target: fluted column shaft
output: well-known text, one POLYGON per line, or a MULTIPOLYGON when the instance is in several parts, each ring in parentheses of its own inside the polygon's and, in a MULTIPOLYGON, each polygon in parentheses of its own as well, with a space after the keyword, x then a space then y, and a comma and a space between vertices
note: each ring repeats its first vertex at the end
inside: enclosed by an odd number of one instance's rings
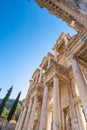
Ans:
POLYGON ((40 71, 39 83, 41 82, 42 74, 42 68, 40 71))
POLYGON ((78 118, 80 130, 86 130, 86 124, 83 113, 82 112, 81 104, 79 102, 76 106, 76 109, 78 118))
POLYGON ((48 63, 47 67, 49 70, 51 62, 51 58, 49 56, 48 58, 48 63))
MULTIPOLYGON (((86 130, 86 124, 84 114, 82 110, 81 104, 80 101, 76 103, 75 106, 78 120, 80 130, 86 130)), ((79 95, 76 83, 74 83, 72 84, 73 88, 72 86, 74 97, 78 97, 79 95)))
POLYGON ((23 111, 23 112, 20 122, 18 129, 18 130, 22 130, 23 123, 25 118, 26 110, 26 106, 23 111))
POLYGON ((59 80, 57 76, 55 76, 54 79, 53 92, 54 101, 53 104, 53 130, 61 130, 61 114, 60 111, 61 113, 60 108, 60 102, 59 89, 59 80))
POLYGON ((18 129, 20 122, 22 114, 22 110, 19 117, 19 118, 16 124, 15 130, 19 130, 18 129))
POLYGON ((30 100, 27 113, 24 124, 23 129, 23 130, 27 130, 28 124, 30 117, 31 110, 32 106, 32 100, 30 98, 30 100))
POLYGON ((51 130, 52 117, 52 111, 48 111, 48 115, 47 124, 47 130, 51 130))
POLYGON ((46 130, 47 124, 47 113, 48 99, 48 89, 47 85, 44 89, 44 92, 43 99, 41 112, 40 123, 39 130, 46 130))
POLYGON ((54 58, 56 62, 57 60, 57 52, 58 51, 54 50, 54 58))
POLYGON ((79 93, 82 103, 84 110, 86 118, 87 120, 87 86, 82 73, 78 63, 76 59, 74 57, 72 61, 72 66, 74 74, 76 81, 79 93))
POLYGON ((37 96, 35 96, 34 99, 33 105, 31 113, 29 122, 28 127, 28 129, 26 130, 32 130, 34 125, 34 119, 36 111, 37 103, 37 99, 38 101, 37 96))

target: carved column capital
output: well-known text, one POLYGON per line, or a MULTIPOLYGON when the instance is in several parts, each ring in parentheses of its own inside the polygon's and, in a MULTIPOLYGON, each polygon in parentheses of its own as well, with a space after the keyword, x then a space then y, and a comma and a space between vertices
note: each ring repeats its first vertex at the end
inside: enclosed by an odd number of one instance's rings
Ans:
POLYGON ((80 101, 81 103, 80 96, 76 96, 73 100, 73 102, 75 105, 79 103, 80 101))
POLYGON ((71 54, 68 58, 68 60, 72 65, 73 60, 78 60, 77 56, 75 54, 71 54))
POLYGON ((44 82, 44 87, 48 87, 48 82, 44 82))
POLYGON ((57 75, 56 69, 54 73, 54 78, 58 78, 58 73, 57 75))
POLYGON ((68 59, 72 64, 72 60, 75 59, 76 59, 76 55, 75 54, 71 54, 68 58, 68 59))

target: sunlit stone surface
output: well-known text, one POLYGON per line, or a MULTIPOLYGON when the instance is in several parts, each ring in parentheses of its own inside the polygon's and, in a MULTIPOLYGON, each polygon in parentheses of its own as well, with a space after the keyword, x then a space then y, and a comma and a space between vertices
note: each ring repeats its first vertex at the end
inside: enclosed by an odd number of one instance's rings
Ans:
POLYGON ((77 34, 71 37, 69 34, 66 34, 62 33, 58 39, 57 39, 55 44, 52 49, 54 50, 54 54, 48 53, 42 60, 40 64, 39 68, 36 69, 30 81, 29 85, 29 89, 25 99, 23 100, 21 113, 18 121, 15 130, 87 130, 87 14, 86 16, 87 10, 87 2, 84 0, 65 0, 67 1, 61 0, 36 0, 36 1, 40 7, 44 7, 48 9, 48 11, 58 17, 63 19, 68 25, 77 31, 77 34))

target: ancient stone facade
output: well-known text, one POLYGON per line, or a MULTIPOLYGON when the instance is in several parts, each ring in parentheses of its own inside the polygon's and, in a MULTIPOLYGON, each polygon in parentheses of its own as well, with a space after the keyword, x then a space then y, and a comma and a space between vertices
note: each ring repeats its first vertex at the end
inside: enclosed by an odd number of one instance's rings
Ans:
MULTIPOLYGON (((87 18, 86 11, 81 11, 84 9, 78 8, 81 6, 73 7, 72 5, 74 0, 66 0, 68 1, 60 0, 36 0, 36 1, 40 6, 41 7, 46 7, 49 11, 51 13, 61 18, 65 21, 66 21, 68 25, 77 31, 77 34, 71 37, 69 34, 62 33, 58 39, 57 39, 56 43, 53 48, 54 54, 48 53, 43 59, 40 65, 36 70, 33 75, 31 81, 30 79, 30 84, 28 92, 25 99, 24 98, 22 108, 19 119, 16 126, 15 130, 87 130, 87 18)), ((79 5, 80 3, 80 5, 86 1, 78 0, 77 1, 79 5)), ((83 6, 85 9, 84 5, 83 6)))

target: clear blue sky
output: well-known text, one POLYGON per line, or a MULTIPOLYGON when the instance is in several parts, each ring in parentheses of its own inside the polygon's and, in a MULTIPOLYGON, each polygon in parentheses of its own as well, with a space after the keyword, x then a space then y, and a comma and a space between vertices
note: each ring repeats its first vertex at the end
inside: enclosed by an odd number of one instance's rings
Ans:
POLYGON ((42 59, 47 53, 49 51, 51 51, 51 49, 55 43, 58 37, 63 31, 66 33, 74 34, 75 32, 66 25, 66 23, 52 15, 48 13, 49 12, 45 9, 40 9, 38 5, 32 0, 30 2, 27 0, 0 0, 0 87, 2 87, 2 91, 0 93, 0 98, 3 98, 5 95, 10 86, 12 85, 14 86, 13 91, 11 95, 11 98, 15 98, 20 90, 21 92, 22 90, 21 99, 25 98, 29 85, 29 78, 30 80, 34 71, 39 65, 42 59))

